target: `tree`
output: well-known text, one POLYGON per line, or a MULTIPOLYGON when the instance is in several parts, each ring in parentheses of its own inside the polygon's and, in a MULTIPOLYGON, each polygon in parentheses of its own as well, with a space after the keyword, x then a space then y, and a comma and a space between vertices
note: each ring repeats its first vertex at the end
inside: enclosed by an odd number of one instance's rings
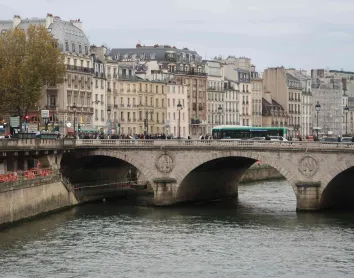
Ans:
POLYGON ((17 113, 21 120, 28 113, 29 109, 37 105, 42 96, 44 85, 51 84, 55 85, 63 82, 65 71, 64 57, 57 45, 57 40, 48 32, 44 26, 31 26, 25 31, 22 29, 16 28, 0 34, 0 110, 10 113, 17 113))

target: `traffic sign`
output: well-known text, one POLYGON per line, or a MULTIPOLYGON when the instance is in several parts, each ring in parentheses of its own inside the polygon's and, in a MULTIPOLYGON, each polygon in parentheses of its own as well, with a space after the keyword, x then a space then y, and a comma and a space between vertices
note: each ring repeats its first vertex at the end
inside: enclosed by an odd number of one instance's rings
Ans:
POLYGON ((49 110, 41 110, 41 117, 44 118, 49 118, 50 114, 49 116, 49 110))

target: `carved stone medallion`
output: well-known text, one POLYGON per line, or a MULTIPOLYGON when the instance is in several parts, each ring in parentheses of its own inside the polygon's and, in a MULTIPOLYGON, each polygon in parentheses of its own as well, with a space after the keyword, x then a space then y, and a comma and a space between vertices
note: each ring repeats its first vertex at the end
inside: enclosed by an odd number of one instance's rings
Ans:
POLYGON ((318 168, 318 164, 316 160, 313 157, 307 156, 301 159, 299 166, 299 171, 306 177, 312 177, 317 172, 318 168))
POLYGON ((165 152, 157 156, 157 158, 155 164, 158 171, 165 174, 172 172, 175 166, 174 164, 174 160, 171 154, 165 152))

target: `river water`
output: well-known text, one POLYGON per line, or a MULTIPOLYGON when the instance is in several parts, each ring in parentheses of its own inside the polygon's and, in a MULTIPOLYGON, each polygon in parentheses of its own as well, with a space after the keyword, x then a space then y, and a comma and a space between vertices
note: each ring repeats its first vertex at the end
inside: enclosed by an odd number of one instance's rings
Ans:
POLYGON ((297 214, 295 196, 289 184, 284 181, 258 183, 239 187, 239 201, 170 208, 137 207, 110 202, 86 205, 20 224, 0 232, 0 277, 187 277, 350 277, 354 277, 354 218, 351 213, 305 213, 297 214))

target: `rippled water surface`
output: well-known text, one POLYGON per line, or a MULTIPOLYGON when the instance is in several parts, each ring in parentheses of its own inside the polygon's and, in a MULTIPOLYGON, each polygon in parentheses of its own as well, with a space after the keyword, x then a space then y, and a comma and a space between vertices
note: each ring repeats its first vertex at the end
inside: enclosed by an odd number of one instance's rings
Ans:
POLYGON ((354 277, 354 219, 351 213, 316 213, 296 214, 295 209, 295 196, 290 186, 285 182, 266 182, 240 187, 239 201, 163 209, 159 208, 126 206, 111 202, 87 205, 21 224, 17 226, 0 232, 0 277, 191 277, 354 277))

